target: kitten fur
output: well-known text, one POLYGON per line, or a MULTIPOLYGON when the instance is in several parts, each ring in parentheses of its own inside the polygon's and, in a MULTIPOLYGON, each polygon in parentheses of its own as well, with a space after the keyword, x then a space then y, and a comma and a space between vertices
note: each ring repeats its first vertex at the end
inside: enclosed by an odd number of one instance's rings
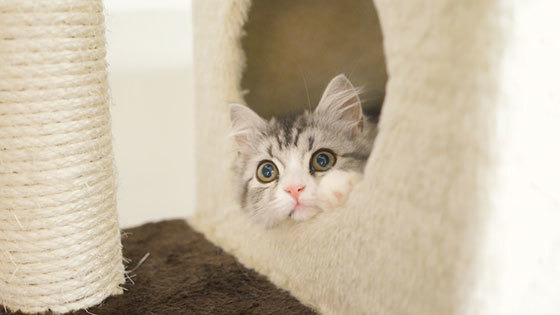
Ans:
POLYGON ((266 121, 248 107, 238 104, 230 104, 231 134, 236 140, 238 154, 234 164, 237 195, 242 207, 252 218, 268 227, 273 226, 286 219, 300 221, 309 219, 320 212, 335 208, 344 204, 354 185, 360 180, 377 132, 377 125, 364 116, 359 96, 359 92, 342 73, 333 78, 326 88, 316 109, 312 112, 306 111, 301 115, 266 121), (336 162, 333 167, 323 172, 310 169, 312 155, 319 149, 329 149, 336 155, 336 162), (257 179, 257 169, 262 160, 270 160, 276 165, 279 177, 268 183, 263 183, 257 179), (295 197, 290 192, 290 187, 299 187, 300 193, 295 197))

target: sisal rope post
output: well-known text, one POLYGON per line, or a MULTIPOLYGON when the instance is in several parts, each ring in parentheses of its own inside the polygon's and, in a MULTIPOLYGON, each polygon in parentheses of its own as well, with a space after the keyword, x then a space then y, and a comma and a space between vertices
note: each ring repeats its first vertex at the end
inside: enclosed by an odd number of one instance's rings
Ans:
POLYGON ((99 303, 108 296, 121 293, 124 280, 120 235, 116 214, 115 181, 107 90, 103 7, 100 0, 2 0, 0 4, 0 304, 9 310, 29 313, 49 311, 66 312, 92 306, 99 303))

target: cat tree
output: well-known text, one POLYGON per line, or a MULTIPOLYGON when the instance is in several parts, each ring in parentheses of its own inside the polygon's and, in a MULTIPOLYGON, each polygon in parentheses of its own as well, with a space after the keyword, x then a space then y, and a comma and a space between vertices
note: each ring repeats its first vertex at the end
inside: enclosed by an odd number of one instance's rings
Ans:
POLYGON ((6 0, 0 2, 0 304, 9 310, 30 313, 50 311, 60 313, 89 307, 99 303, 108 296, 121 293, 124 280, 120 236, 115 206, 115 183, 107 91, 103 8, 100 0, 6 0))
MULTIPOLYGON (((502 2, 483 0, 460 2, 450 0, 376 1, 374 11, 369 1, 285 0, 233 1, 197 0, 194 5, 198 138, 197 153, 198 205, 196 215, 188 221, 216 243, 307 304, 326 314, 528 314, 556 314, 560 306, 557 298, 560 285, 560 207, 558 186, 560 151, 557 144, 560 97, 556 77, 560 73, 557 4, 543 0, 502 2), (302 223, 289 222, 269 231, 250 222, 232 198, 230 164, 234 151, 224 143, 228 131, 227 102, 245 100, 265 116, 290 111, 308 93, 300 86, 307 85, 311 104, 332 75, 344 71, 359 85, 368 86, 373 107, 381 99, 386 79, 380 50, 382 32, 388 77, 379 134, 362 181, 345 207, 302 223), (382 28, 375 26, 378 13, 382 28)), ((65 312, 95 305, 109 295, 120 293, 124 281, 120 239, 115 209, 114 176, 107 95, 103 14, 100 0, 8 0, 0 3, 0 303, 11 310, 65 312)))
POLYGON ((560 194, 557 181, 560 177, 558 139, 560 135, 558 80, 560 47, 557 40, 560 23, 555 15, 560 5, 547 1, 477 1, 459 2, 451 0, 375 1, 375 10, 370 1, 301 1, 197 0, 194 6, 196 71, 198 203, 196 215, 188 221, 206 236, 306 304, 326 314, 553 314, 559 311, 560 263, 560 194), (313 104, 330 77, 339 72, 346 72, 357 85, 367 85, 374 98, 385 84, 384 65, 378 61, 382 35, 388 76, 378 138, 365 171, 365 180, 356 188, 345 207, 302 223, 289 222, 269 231, 251 223, 232 197, 230 164, 234 150, 224 141, 229 130, 227 102, 245 102, 264 115, 281 114, 305 103, 305 83, 313 104), (365 27, 346 32, 348 24, 365 27), (381 27, 376 27, 377 11, 381 27))

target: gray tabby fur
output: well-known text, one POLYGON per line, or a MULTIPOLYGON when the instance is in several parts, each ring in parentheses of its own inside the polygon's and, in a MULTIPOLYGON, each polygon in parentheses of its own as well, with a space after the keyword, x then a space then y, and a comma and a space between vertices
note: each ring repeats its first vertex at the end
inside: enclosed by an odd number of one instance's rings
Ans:
POLYGON ((232 125, 232 135, 237 143, 238 154, 234 166, 237 195, 243 209, 258 221, 268 226, 272 226, 285 219, 306 220, 318 213, 342 205, 345 201, 353 186, 360 178, 372 148, 377 132, 377 125, 364 116, 357 91, 343 74, 332 79, 325 91, 315 111, 281 119, 264 120, 246 106, 237 104, 230 104, 230 114, 232 125), (324 172, 311 172, 309 167, 312 154, 323 147, 332 150, 337 156, 336 164, 330 169, 324 172), (272 160, 278 167, 279 178, 269 183, 260 183, 256 177, 256 170, 261 160, 272 160), (305 188, 298 201, 285 192, 286 186, 295 183, 305 188), (301 206, 295 208, 301 200, 301 206))

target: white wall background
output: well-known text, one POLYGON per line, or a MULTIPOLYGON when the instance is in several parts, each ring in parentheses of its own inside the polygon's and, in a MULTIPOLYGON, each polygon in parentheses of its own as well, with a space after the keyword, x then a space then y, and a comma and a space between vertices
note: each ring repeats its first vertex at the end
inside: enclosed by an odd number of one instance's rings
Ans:
POLYGON ((184 217, 194 211, 194 155, 192 151, 194 138, 194 111, 192 89, 192 43, 191 4, 189 0, 105 0, 106 7, 109 74, 112 98, 112 110, 114 145, 118 175, 118 209, 121 226, 127 227, 168 218, 184 217))

